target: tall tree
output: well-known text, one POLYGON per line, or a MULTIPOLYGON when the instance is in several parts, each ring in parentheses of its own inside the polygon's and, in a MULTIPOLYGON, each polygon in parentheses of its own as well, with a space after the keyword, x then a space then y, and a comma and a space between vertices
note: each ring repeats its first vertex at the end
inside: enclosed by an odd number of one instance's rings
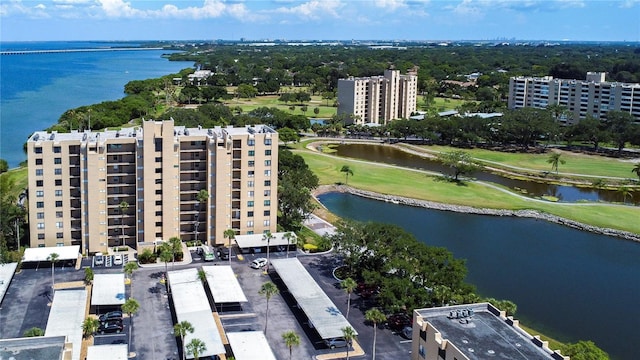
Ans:
POLYGON ((290 355, 290 360, 292 359, 292 350, 293 346, 299 346, 301 342, 300 336, 296 333, 293 331, 288 331, 284 333, 283 332, 282 337, 286 345, 289 349, 290 355))
POLYGON ((272 282, 267 282, 263 284, 262 284, 261 288, 258 293, 266 298, 265 326, 264 328, 264 332, 266 335, 268 322, 269 302, 270 298, 279 293, 279 290, 276 285, 272 282))
POLYGON ((357 282, 350 277, 348 277, 341 282, 341 288, 345 290, 347 292, 348 296, 348 302, 347 306, 346 319, 348 320, 349 316, 351 297, 351 295, 356 288, 357 286, 357 282))
POLYGON ((126 245, 125 243, 124 222, 124 217, 129 207, 129 205, 126 201, 122 201, 119 205, 119 207, 121 218, 121 235, 120 235, 122 238, 121 245, 126 245))
POLYGON ((386 316, 381 311, 376 308, 372 308, 365 312, 365 319, 373 323, 374 332, 373 343, 372 356, 372 360, 376 360, 376 346, 377 328, 379 323, 386 321, 386 316))
POLYGON ((267 232, 263 234, 262 241, 266 241, 267 247, 267 262, 265 272, 268 273, 270 266, 270 241, 274 239, 276 238, 274 237, 270 231, 267 231, 267 232))
POLYGON ((132 262, 127 262, 124 267, 124 272, 130 280, 132 275, 135 270, 139 269, 139 264, 138 266, 137 262, 131 261, 132 262))
POLYGON ((176 255, 181 252, 182 252, 182 240, 178 237, 173 236, 169 239, 168 243, 168 247, 172 254, 172 270, 175 265, 176 255))
POLYGON ((195 338, 194 338, 186 345, 187 353, 192 354, 195 360, 198 360, 200 355, 206 351, 206 345, 202 340, 195 338))
POLYGON ((472 174, 474 172, 479 169, 480 166, 473 159, 469 154, 463 151, 455 150, 457 151, 446 152, 438 154, 438 160, 442 162, 443 165, 453 169, 453 178, 455 182, 459 181, 459 176, 462 175, 472 174))
POLYGON ((234 229, 228 229, 224 231, 223 236, 228 239, 228 251, 229 251, 228 255, 229 265, 231 265, 232 244, 232 239, 235 239, 235 235, 236 233, 234 229))
POLYGON ((348 326, 341 329, 343 334, 343 337, 347 343, 346 352, 346 359, 348 360, 349 358, 349 351, 351 347, 352 343, 356 338, 356 333, 355 331, 352 327, 348 326))
POLYGON ((605 122, 608 130, 617 148, 619 153, 621 153, 627 141, 632 139, 634 127, 639 125, 634 124, 635 119, 629 112, 617 111, 612 110, 607 113, 607 118, 605 122))
POLYGON ((183 360, 186 359, 186 355, 185 350, 186 345, 184 342, 184 338, 187 334, 188 333, 193 333, 194 329, 191 323, 187 321, 182 321, 176 324, 175 324, 173 329, 174 331, 174 335, 180 338, 182 349, 182 355, 183 360))
POLYGON ((354 172, 353 171, 349 165, 343 165, 339 171, 345 174, 345 184, 349 185, 348 184, 348 178, 349 176, 353 176, 354 172))
POLYGON ((301 156, 293 153, 289 150, 281 148, 279 151, 278 172, 278 225, 282 226, 285 230, 294 230, 299 229, 302 225, 303 219, 316 207, 312 200, 311 191, 318 186, 318 178, 309 168, 301 156))
POLYGON ((559 164, 565 164, 566 162, 565 160, 561 158, 563 154, 556 152, 552 152, 549 156, 547 160, 547 163, 551 164, 552 172, 554 169, 557 175, 558 172, 559 164))
POLYGON ((83 335, 84 338, 88 338, 94 334, 98 329, 100 325, 100 321, 94 317, 89 317, 84 320, 82 325, 83 335))
POLYGON ((128 298, 125 302, 121 307, 122 311, 128 314, 129 318, 129 339, 128 346, 130 346, 131 342, 132 335, 133 321, 133 315, 135 315, 138 311, 140 307, 140 305, 138 301, 133 298, 128 298))
MULTIPOLYGON (((295 237, 293 233, 291 232, 286 232, 283 236, 283 238, 287 240, 286 257, 287 258, 288 258, 290 245, 291 245, 291 240, 295 239, 295 237)), ((640 164, 637 165, 640 167, 640 164)))
POLYGON ((59 258, 59 254, 55 253, 51 253, 48 257, 47 260, 51 262, 51 266, 52 284, 52 289, 53 289, 55 285, 54 272, 55 264, 58 262, 59 258))
POLYGON ((629 197, 633 198, 632 192, 634 191, 629 187, 627 186, 620 186, 617 191, 619 193, 623 196, 623 203, 626 203, 626 198, 629 197))
POLYGON ((579 341, 576 343, 569 343, 564 345, 561 349, 562 354, 569 357, 573 360, 608 360, 609 356, 606 352, 599 348, 591 341, 579 341))

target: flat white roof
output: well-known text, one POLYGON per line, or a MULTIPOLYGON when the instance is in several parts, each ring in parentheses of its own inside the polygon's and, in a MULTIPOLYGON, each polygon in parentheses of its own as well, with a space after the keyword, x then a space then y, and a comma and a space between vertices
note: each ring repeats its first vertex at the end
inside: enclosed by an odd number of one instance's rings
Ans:
POLYGON ((253 360, 257 359, 264 360, 277 360, 271 349, 263 332, 259 331, 248 331, 246 332, 232 332, 226 334, 235 358, 237 360, 253 360))
POLYGON ((8 263, 4 264, 0 264, 0 305, 4 297, 14 275, 17 267, 18 263, 8 263))
POLYGON ((23 257, 23 262, 29 262, 48 261, 49 256, 53 253, 59 254, 58 260, 77 260, 80 253, 80 245, 72 245, 70 246, 50 247, 46 247, 26 248, 23 257))
POLYGON ((124 274, 96 274, 95 273, 93 283, 91 305, 121 305, 125 303, 125 293, 124 274))
MULTIPOLYGON (((250 234, 248 235, 236 235, 235 240, 240 248, 263 247, 267 246, 267 241, 262 239, 264 234, 250 234)), ((279 233, 272 233, 273 238, 269 242, 269 246, 281 246, 289 244, 297 244, 297 238, 295 234, 291 231, 291 238, 289 243, 284 236, 288 232, 281 232, 279 233)))
MULTIPOLYGON (((202 283, 198 278, 198 272, 196 268, 168 272, 168 278, 171 289, 176 316, 178 322, 187 321, 193 326, 195 332, 186 334, 184 343, 188 344, 192 339, 196 338, 201 340, 205 343, 206 349, 204 353, 200 354, 200 357, 212 356, 222 354, 226 352, 216 324, 202 283)), ((187 358, 191 358, 187 353, 187 358)))
POLYGON ((296 300, 301 309, 305 312, 311 324, 315 328, 322 339, 326 339, 343 337, 342 328, 349 327, 353 328, 340 311, 316 282, 296 257, 288 259, 272 259, 271 264, 296 300))
POLYGON ((82 344, 82 324, 85 318, 87 299, 87 290, 57 290, 54 294, 53 302, 50 311, 45 332, 45 336, 66 336, 68 342, 72 343, 73 348, 72 355, 72 360, 80 360, 80 351, 82 344))
POLYGON ((99 345, 89 346, 87 349, 87 355, 86 360, 128 360, 128 351, 127 344, 118 344, 116 345, 99 345))
POLYGON ((216 303, 225 303, 246 302, 248 301, 231 267, 227 265, 225 266, 203 266, 202 269, 206 272, 207 283, 212 294, 213 298, 216 303))

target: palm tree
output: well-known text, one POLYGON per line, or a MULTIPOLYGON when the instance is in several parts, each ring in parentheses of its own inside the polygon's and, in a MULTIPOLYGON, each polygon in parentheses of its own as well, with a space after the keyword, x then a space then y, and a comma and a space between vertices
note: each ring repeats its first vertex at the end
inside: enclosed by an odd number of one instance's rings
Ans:
POLYGON ((348 303, 346 315, 346 318, 348 321, 350 306, 351 295, 357 286, 357 284, 351 277, 347 278, 341 282, 341 287, 347 292, 348 296, 348 303))
POLYGON ((231 265, 231 253, 232 243, 232 239, 235 239, 235 230, 231 229, 228 229, 224 231, 223 235, 224 237, 229 239, 229 244, 228 248, 229 252, 228 255, 229 265, 231 265))
POLYGON ((59 258, 59 254, 55 253, 51 253, 48 257, 47 260, 51 262, 52 278, 52 287, 53 289, 55 285, 54 274, 55 263, 57 262, 59 258))
POLYGON ((292 350, 293 346, 299 346, 301 342, 300 336, 296 333, 293 331, 288 331, 284 333, 283 332, 282 337, 290 351, 290 360, 292 359, 292 350))
POLYGON ((276 285, 272 282, 267 282, 262 285, 260 291, 259 289, 259 294, 265 297, 267 302, 266 303, 265 323, 264 332, 266 334, 268 322, 269 302, 270 298, 273 296, 278 294, 279 290, 276 285))
POLYGON ((93 317, 87 317, 83 322, 82 326, 83 332, 83 337, 88 338, 95 333, 98 329, 100 325, 100 321, 97 319, 93 317))
POLYGON ((268 231, 267 232, 263 234, 263 236, 262 240, 267 242, 267 261, 266 268, 265 272, 268 273, 269 269, 270 261, 270 241, 275 238, 271 233, 272 232, 268 231))
POLYGON ((350 175, 353 176, 353 170, 347 165, 343 165, 339 172, 341 172, 345 173, 345 184, 349 185, 348 184, 348 178, 350 175))
POLYGON ((124 272, 131 281, 131 276, 133 272, 139 268, 138 264, 135 262, 127 262, 124 267, 124 272))
POLYGON ((194 359, 197 360, 199 359, 199 355, 206 351, 206 347, 205 343, 201 340, 196 338, 193 338, 186 346, 187 352, 193 355, 194 359))
POLYGON ((200 280, 203 284, 207 282, 206 272, 204 270, 200 269, 199 271, 198 269, 197 276, 198 280, 200 280))
POLYGON ((160 246, 160 250, 159 257, 161 261, 165 263, 165 273, 169 272, 168 271, 168 268, 167 263, 172 261, 173 257, 173 254, 168 244, 165 243, 160 246))
POLYGON ((176 254, 180 251, 182 251, 182 242, 180 238, 174 236, 169 239, 168 244, 170 250, 172 254, 172 270, 175 265, 175 260, 176 254))
POLYGON ((129 207, 129 205, 126 201, 122 201, 119 205, 119 208, 121 216, 121 231, 122 241, 122 245, 125 245, 124 232, 124 216, 129 207))
POLYGON ((555 168, 556 174, 558 173, 558 168, 559 164, 565 164, 565 160, 561 158, 562 154, 556 152, 552 152, 547 160, 547 163, 550 163, 552 167, 552 172, 555 168))
POLYGON ((121 307, 122 311, 128 314, 129 316, 129 338, 128 347, 131 343, 132 330, 133 322, 133 315, 139 310, 140 306, 139 302, 133 298, 128 298, 125 302, 121 307))
POLYGON ((292 239, 294 239, 294 237, 293 233, 289 232, 286 232, 283 236, 283 238, 287 240, 286 257, 287 259, 288 257, 289 249, 291 242, 292 239))
POLYGON ((372 308, 365 313, 365 319, 373 323, 374 333, 373 341, 372 360, 375 360, 376 356, 376 347, 377 325, 383 322, 386 320, 386 316, 382 312, 376 308, 372 308))
POLYGON ((183 347, 182 351, 183 357, 182 355, 183 360, 186 358, 185 350, 184 347, 185 347, 184 338, 185 337, 187 333, 193 333, 194 329, 191 323, 187 321, 181 321, 181 322, 174 325, 174 335, 180 337, 182 347, 183 347))
POLYGON ((632 192, 633 192, 629 187, 625 186, 620 186, 617 191, 623 196, 623 203, 626 203, 626 200, 627 196, 633 198, 632 192))
POLYGON ((94 271, 89 267, 88 267, 84 269, 85 277, 84 279, 86 284, 91 284, 94 278, 94 271))
POLYGON ((343 334, 343 337, 347 343, 346 354, 346 359, 348 360, 349 358, 349 352, 351 345, 353 341, 356 337, 356 333, 354 329, 350 326, 348 326, 341 329, 343 334))
POLYGON ((635 164, 633 170, 632 168, 632 173, 635 173, 638 177, 640 181, 640 162, 635 164))

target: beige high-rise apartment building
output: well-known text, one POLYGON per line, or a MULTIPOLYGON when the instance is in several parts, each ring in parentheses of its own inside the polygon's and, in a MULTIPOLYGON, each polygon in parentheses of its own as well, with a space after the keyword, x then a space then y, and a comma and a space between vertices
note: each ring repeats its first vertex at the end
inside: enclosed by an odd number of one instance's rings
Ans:
POLYGON ((609 82, 605 81, 605 73, 599 72, 588 72, 585 80, 577 80, 555 79, 551 76, 539 77, 510 77, 508 106, 512 109, 528 107, 539 108, 546 108, 551 105, 559 105, 565 108, 569 113, 559 120, 567 124, 572 124, 589 115, 599 119, 606 118, 607 111, 616 110, 630 113, 640 124, 640 84, 609 82))
POLYGON ((394 119, 408 118, 416 111, 417 75, 401 75, 399 70, 385 70, 384 76, 357 78, 338 79, 338 105, 337 114, 353 115, 351 122, 357 124, 385 124, 394 119))
POLYGON ((106 252, 107 247, 125 244, 134 248, 139 244, 178 237, 186 241, 196 239, 211 245, 225 244, 224 231, 233 228, 237 234, 255 234, 276 230, 277 200, 278 133, 262 124, 244 127, 188 128, 174 125, 173 120, 163 121, 144 121, 141 127, 95 132, 50 133, 37 131, 28 139, 29 203, 31 247, 80 245, 83 253, 106 252))

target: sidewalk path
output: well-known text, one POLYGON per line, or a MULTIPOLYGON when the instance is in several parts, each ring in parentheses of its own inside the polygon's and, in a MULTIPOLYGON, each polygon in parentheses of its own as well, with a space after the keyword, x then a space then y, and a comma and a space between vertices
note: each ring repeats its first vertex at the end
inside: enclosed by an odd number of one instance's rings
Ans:
POLYGON ((303 222, 304 226, 308 227, 310 229, 321 236, 327 235, 330 236, 334 234, 336 230, 334 226, 328 222, 313 214, 310 214, 303 222))

